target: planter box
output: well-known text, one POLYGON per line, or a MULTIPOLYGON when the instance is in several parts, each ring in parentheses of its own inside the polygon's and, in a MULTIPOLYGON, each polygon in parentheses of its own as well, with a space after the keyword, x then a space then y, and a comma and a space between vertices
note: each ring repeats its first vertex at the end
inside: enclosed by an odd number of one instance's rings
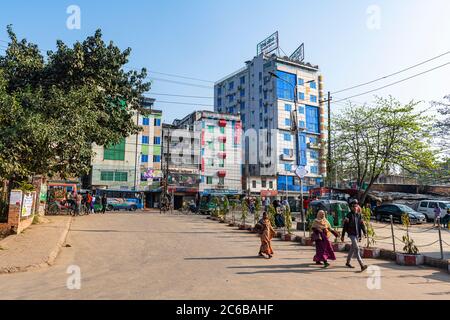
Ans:
POLYGON ((279 231, 277 231, 275 237, 279 239, 281 239, 283 235, 283 232, 279 231))
POLYGON ((304 223, 305 225, 305 231, 308 231, 307 224, 309 223, 305 222, 306 223, 301 222, 297 222, 297 228, 295 228, 299 231, 303 231, 304 229, 304 223))
POLYGON ((345 243, 339 242, 337 243, 332 243, 333 250, 336 252, 341 252, 345 251, 346 245, 345 243))
POLYGON ((298 243, 302 243, 302 237, 300 236, 295 236, 294 241, 298 243))
POLYGON ((236 225, 233 223, 229 223, 228 225, 229 227, 233 227, 236 225))
POLYGON ((351 245, 352 244, 345 244, 344 251, 348 252, 349 250, 350 252, 351 245))
POLYGON ((411 266, 415 266, 422 265, 424 262, 424 256, 419 254, 420 255, 412 255, 401 253, 396 253, 396 263, 400 265, 411 266))
POLYGON ((286 241, 293 241, 294 239, 294 235, 290 234, 283 234, 281 238, 281 240, 286 241))
POLYGON ((314 244, 314 240, 313 242, 311 238, 302 238, 302 245, 307 246, 313 246, 314 244))
POLYGON ((380 249, 378 248, 360 248, 360 250, 362 258, 378 258, 380 255, 380 249))
POLYGON ((244 225, 239 225, 239 230, 246 230, 246 226, 244 225))

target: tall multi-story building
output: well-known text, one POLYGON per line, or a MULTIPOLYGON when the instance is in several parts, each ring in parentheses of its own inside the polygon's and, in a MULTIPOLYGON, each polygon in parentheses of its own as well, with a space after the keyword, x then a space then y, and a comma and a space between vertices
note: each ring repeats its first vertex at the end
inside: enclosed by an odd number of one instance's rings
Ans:
POLYGON ((305 167, 308 173, 304 179, 304 192, 321 185, 326 174, 325 149, 326 134, 325 129, 325 110, 323 104, 323 85, 318 66, 292 60, 286 57, 280 57, 274 54, 268 55, 262 53, 246 63, 245 67, 216 82, 215 87, 215 111, 240 115, 246 138, 245 176, 250 178, 244 184, 245 189, 250 190, 253 177, 261 177, 262 181, 276 179, 278 195, 287 195, 292 199, 300 194, 300 180, 295 176, 295 171, 298 166, 305 167), (298 121, 298 138, 291 129, 294 121, 298 121), (296 117, 293 113, 297 109, 296 117))
POLYGON ((183 202, 197 194, 201 196, 215 195, 219 196, 230 195, 240 195, 242 191, 242 173, 241 122, 239 116, 208 111, 195 111, 181 120, 175 120, 172 125, 164 125, 163 136, 164 159, 163 168, 168 168, 168 192, 174 194, 175 198, 174 202, 175 208, 179 208, 183 202))
POLYGON ((143 98, 141 102, 142 106, 149 110, 147 115, 136 114, 133 119, 142 129, 137 135, 131 135, 121 141, 119 144, 106 147, 94 145, 93 148, 95 154, 91 162, 92 168, 91 172, 84 184, 86 188, 101 189, 124 190, 142 191, 146 192, 146 207, 153 207, 158 201, 161 190, 160 183, 162 175, 161 167, 162 157, 161 147, 162 139, 162 111, 152 109, 155 99, 143 98))

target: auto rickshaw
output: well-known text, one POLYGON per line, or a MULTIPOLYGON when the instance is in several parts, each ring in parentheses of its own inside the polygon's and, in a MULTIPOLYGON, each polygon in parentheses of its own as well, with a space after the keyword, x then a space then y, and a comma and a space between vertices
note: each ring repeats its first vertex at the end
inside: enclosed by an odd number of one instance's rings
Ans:
POLYGON ((343 221, 345 217, 350 211, 349 205, 345 201, 333 200, 316 200, 309 203, 309 208, 307 218, 308 223, 310 226, 316 217, 319 210, 324 210, 327 214, 327 218, 330 224, 334 228, 339 228, 343 227, 343 221))

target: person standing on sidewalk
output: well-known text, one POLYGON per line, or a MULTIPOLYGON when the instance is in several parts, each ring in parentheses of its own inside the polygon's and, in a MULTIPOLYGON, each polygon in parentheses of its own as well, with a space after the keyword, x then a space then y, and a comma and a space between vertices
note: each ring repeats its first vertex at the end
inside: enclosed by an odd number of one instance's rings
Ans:
POLYGON ((102 196, 101 200, 102 208, 102 214, 105 214, 106 213, 107 205, 107 198, 105 192, 102 196))
POLYGON ((434 214, 435 216, 433 226, 434 228, 435 226, 439 227, 441 215, 442 211, 438 203, 436 203, 434 209, 434 214))
POLYGON ((81 215, 82 205, 83 197, 79 192, 76 196, 76 214, 81 215))
POLYGON ((359 247, 357 243, 361 241, 362 235, 367 236, 366 230, 359 208, 359 204, 357 200, 353 200, 350 202, 351 208, 351 212, 347 214, 346 218, 344 219, 344 223, 343 230, 341 238, 342 242, 345 240, 345 234, 347 233, 351 241, 351 246, 348 254, 346 266, 349 268, 354 268, 351 264, 351 260, 355 255, 361 268, 361 272, 367 269, 367 267, 364 263, 361 257, 359 247))

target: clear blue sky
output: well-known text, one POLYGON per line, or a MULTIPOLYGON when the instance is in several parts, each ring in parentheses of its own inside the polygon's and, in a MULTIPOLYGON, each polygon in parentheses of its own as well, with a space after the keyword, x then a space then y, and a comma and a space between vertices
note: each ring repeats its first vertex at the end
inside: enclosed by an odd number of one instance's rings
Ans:
MULTIPOLYGON (((102 29, 105 39, 112 40, 123 49, 130 46, 133 50, 129 66, 146 67, 150 70, 215 81, 243 66, 244 62, 254 57, 257 43, 276 30, 280 32, 281 48, 289 55, 300 43, 305 42, 306 60, 319 65, 324 76, 327 90, 335 91, 391 73, 450 50, 450 0, 398 0, 368 1, 364 0, 306 1, 301 0, 263 1, 238 0, 218 1, 205 0, 177 1, 140 1, 136 0, 120 1, 87 1, 83 0, 61 1, 33 1, 15 0, 2 3, 0 18, 0 40, 6 40, 6 24, 12 24, 19 37, 25 37, 45 50, 54 48, 56 39, 61 39, 67 43, 82 40, 98 28, 102 29), (81 30, 66 29, 67 7, 74 4, 81 8, 81 30), (376 5, 380 10, 380 29, 371 29, 366 26, 369 16, 366 11, 370 5, 376 5)), ((413 99, 425 101, 421 108, 428 108, 428 101, 440 99, 450 92, 450 65, 414 79, 378 92, 379 96, 392 94, 404 102, 413 99)), ((166 103, 157 103, 157 107, 164 111, 164 121, 171 121, 205 105, 213 105, 213 99, 180 98, 157 96, 158 100, 198 103, 198 107, 177 105, 166 103)), ((154 80, 151 92, 203 96, 213 96, 213 89, 178 85, 154 80)), ((450 54, 435 61, 400 75, 372 85, 336 95, 338 99, 381 86, 450 61, 450 54)), ((359 102, 371 101, 374 95, 367 95, 353 99, 359 102)), ((154 77, 189 82, 195 81, 167 77, 149 73, 154 77)), ((201 85, 211 86, 213 84, 202 82, 194 82, 201 85)))

